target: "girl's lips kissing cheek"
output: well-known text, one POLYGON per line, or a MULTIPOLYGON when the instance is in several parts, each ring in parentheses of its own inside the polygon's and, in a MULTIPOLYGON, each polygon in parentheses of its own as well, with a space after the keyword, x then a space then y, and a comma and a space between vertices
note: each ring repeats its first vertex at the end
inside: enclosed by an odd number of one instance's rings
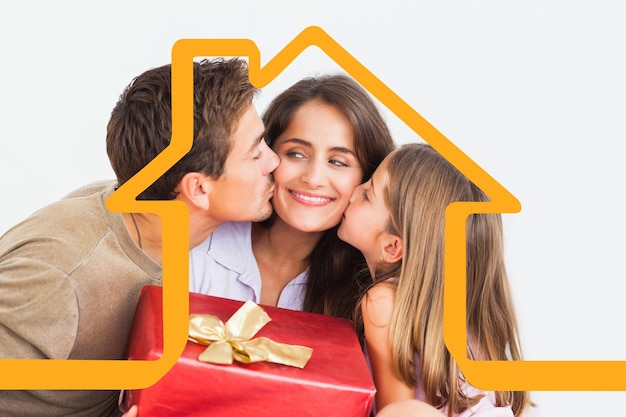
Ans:
POLYGON ((292 190, 288 190, 289 194, 297 201, 303 204, 309 205, 320 206, 326 205, 334 200, 333 198, 305 193, 292 190))

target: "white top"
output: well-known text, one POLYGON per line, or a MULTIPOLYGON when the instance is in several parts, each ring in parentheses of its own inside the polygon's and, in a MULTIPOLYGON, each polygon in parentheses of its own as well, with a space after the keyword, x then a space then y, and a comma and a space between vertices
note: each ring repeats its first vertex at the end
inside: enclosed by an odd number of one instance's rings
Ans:
MULTIPOLYGON (((251 222, 229 222, 220 226, 202 243, 190 250, 190 264, 189 291, 214 296, 244 301, 250 300, 259 303, 261 288, 261 276, 251 247, 251 222)), ((282 292, 278 301, 278 307, 296 310, 302 310, 308 275, 308 269, 289 282, 282 292)))

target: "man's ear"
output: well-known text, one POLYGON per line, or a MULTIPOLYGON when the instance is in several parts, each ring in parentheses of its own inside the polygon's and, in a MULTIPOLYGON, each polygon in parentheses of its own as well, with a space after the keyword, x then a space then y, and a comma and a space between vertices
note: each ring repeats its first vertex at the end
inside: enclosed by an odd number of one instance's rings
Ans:
POLYGON ((208 176, 199 172, 189 172, 183 176, 177 188, 178 193, 178 198, 188 203, 188 204, 205 210, 209 210, 209 198, 212 186, 212 182, 208 176))
POLYGON ((398 262, 402 259, 403 255, 403 242, 401 238, 397 235, 386 232, 386 236, 384 238, 383 255, 382 257, 386 263, 394 263, 398 262))

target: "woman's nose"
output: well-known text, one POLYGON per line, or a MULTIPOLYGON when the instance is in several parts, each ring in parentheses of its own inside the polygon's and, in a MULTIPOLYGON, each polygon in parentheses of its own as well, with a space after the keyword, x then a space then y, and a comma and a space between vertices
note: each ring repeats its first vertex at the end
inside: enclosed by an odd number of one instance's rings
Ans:
POLYGON ((304 182, 313 188, 323 185, 325 176, 324 167, 322 163, 312 160, 306 166, 302 174, 301 178, 303 182, 304 182))

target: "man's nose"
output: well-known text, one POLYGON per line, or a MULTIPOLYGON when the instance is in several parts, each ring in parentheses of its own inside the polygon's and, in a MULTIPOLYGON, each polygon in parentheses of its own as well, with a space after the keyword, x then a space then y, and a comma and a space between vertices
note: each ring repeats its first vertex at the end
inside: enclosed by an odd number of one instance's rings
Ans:
POLYGON ((266 159, 265 170, 264 175, 267 175, 274 171, 278 166, 280 162, 280 159, 276 153, 265 143, 265 148, 267 148, 262 151, 267 155, 266 159))

